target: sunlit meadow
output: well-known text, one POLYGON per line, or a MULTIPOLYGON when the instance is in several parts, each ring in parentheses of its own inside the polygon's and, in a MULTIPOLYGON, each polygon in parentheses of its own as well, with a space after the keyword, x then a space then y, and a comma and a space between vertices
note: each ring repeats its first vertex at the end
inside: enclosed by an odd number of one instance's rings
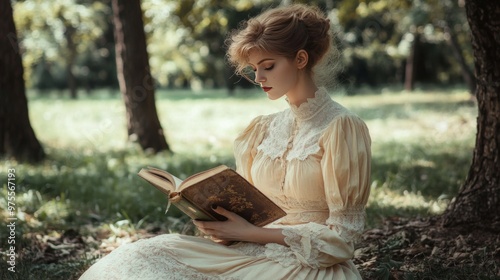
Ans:
MULTIPOLYGON (((58 177, 71 173, 76 180, 69 185, 52 186, 59 191, 67 189, 70 197, 73 188, 92 188, 92 193, 97 186, 85 184, 86 177, 101 173, 101 182, 104 186, 112 178, 106 178, 106 170, 112 172, 124 189, 128 189, 126 177, 131 184, 137 185, 135 173, 143 166, 148 165, 174 169, 182 178, 196 171, 221 163, 232 165, 232 141, 254 116, 284 110, 288 106, 285 100, 270 101, 259 91, 240 91, 230 98, 224 90, 216 90, 199 92, 158 90, 157 95, 157 111, 168 141, 174 154, 163 153, 154 156, 140 150, 126 138, 125 108, 119 95, 101 91, 91 96, 84 96, 79 100, 60 99, 57 95, 43 96, 32 93, 30 97, 30 116, 34 130, 48 152, 48 160, 40 166, 18 165, 20 178, 29 181, 31 176, 53 177, 57 182, 45 182, 46 186, 30 185, 29 189, 40 192, 42 198, 47 184, 57 184, 58 177)), ((332 93, 334 99, 358 114, 367 122, 372 138, 373 168, 372 173, 372 192, 369 211, 376 220, 381 211, 388 211, 392 214, 433 214, 440 213, 465 179, 473 149, 476 123, 476 109, 468 94, 462 90, 426 91, 407 93, 390 90, 383 90, 376 94, 364 93, 357 96, 347 96, 341 93, 332 93)), ((96 200, 110 200, 105 197, 88 197, 86 204, 96 200)), ((4 169, 18 163, 3 161, 4 169)), ((122 201, 110 201, 107 205, 116 204, 117 211, 122 201)), ((147 199, 138 197, 138 201, 147 199)))
MULTIPOLYGON (((119 94, 103 91, 87 96, 83 94, 79 100, 60 98, 57 93, 42 96, 32 91, 29 95, 30 120, 37 136, 44 146, 48 156, 45 161, 37 165, 23 164, 8 160, 1 161, 1 178, 6 178, 7 168, 16 168, 18 187, 16 191, 17 215, 19 220, 18 235, 30 239, 39 232, 60 235, 63 230, 75 229, 82 233, 99 234, 108 239, 95 245, 103 247, 107 243, 125 243, 134 239, 133 234, 145 229, 156 232, 186 231, 187 219, 172 207, 165 216, 165 199, 153 188, 135 175, 141 167, 149 165, 167 169, 182 178, 196 172, 222 163, 233 167, 232 140, 256 115, 272 113, 287 108, 286 100, 269 101, 264 94, 256 90, 238 91, 231 97, 223 90, 212 90, 199 92, 158 90, 156 103, 159 117, 173 154, 164 152, 154 155, 127 140, 126 132, 125 109, 119 94)), ((439 214, 444 210, 465 179, 471 160, 476 130, 476 106, 465 91, 448 89, 407 93, 394 90, 367 91, 355 96, 346 96, 340 92, 332 93, 333 98, 362 117, 369 127, 372 139, 372 180, 367 223, 367 227, 377 227, 384 218, 395 216, 413 217, 439 214)), ((0 195, 0 216, 6 220, 6 182, 0 195)), ((1 231, 2 243, 6 240, 1 231)), ((44 267, 44 273, 52 273, 44 267)))

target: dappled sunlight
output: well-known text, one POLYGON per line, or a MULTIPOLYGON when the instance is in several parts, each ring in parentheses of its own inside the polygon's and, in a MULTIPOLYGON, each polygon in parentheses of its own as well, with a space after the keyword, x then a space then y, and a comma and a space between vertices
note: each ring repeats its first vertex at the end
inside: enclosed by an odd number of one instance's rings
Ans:
MULTIPOLYGON (((371 139, 371 182, 366 214, 366 230, 354 246, 354 263, 365 279, 414 278, 442 279, 498 276, 498 236, 488 231, 458 227, 445 230, 440 217, 465 183, 481 166, 471 166, 477 133, 480 148, 483 124, 478 124, 478 105, 469 90, 481 97, 485 86, 491 89, 491 74, 475 85, 474 70, 482 65, 478 53, 487 51, 487 41, 471 46, 471 36, 481 41, 478 27, 492 25, 490 4, 469 5, 471 1, 283 1, 260 0, 188 1, 156 0, 134 1, 23 0, 5 2, 5 43, 6 69, 11 69, 7 92, 16 92, 10 102, 28 106, 29 121, 11 127, 19 131, 6 131, 4 158, 0 163, 0 217, 9 229, 0 232, 3 264, 0 279, 71 279, 79 277, 92 263, 121 245, 165 233, 200 234, 191 219, 175 207, 169 207, 168 198, 136 174, 142 167, 150 166, 167 170, 181 179, 221 164, 234 168, 233 142, 255 117, 289 108, 286 100, 269 101, 261 87, 234 74, 234 67, 226 62, 235 56, 226 53, 232 30, 267 8, 301 2, 325 12, 331 25, 327 31, 342 50, 331 62, 313 69, 316 76, 328 68, 342 68, 339 77, 326 76, 328 86, 339 85, 332 94, 333 99, 358 115, 367 124, 371 139), (153 93, 156 110, 144 115, 151 123, 138 122, 135 107, 153 93), (15 142, 10 137, 22 130, 29 135, 15 142), (159 145, 146 141, 163 135, 159 145), (134 3, 136 13, 128 13, 128 3, 134 3), (40 159, 30 163, 13 159, 40 159), (144 131, 151 139, 144 139, 144 131)), ((4 106, 18 121, 23 119, 22 110, 4 106)), ((479 98, 482 116, 492 110, 482 110, 484 98, 479 98)), ((486 65, 495 59, 483 59, 486 65)))
MULTIPOLYGON (((141 151, 138 145, 126 141, 125 110, 120 96, 102 98, 98 96, 77 101, 35 97, 29 102, 32 125, 52 160, 35 168, 20 166, 20 173, 26 176, 43 178, 37 187, 41 191, 59 195, 64 187, 53 184, 69 184, 85 186, 92 182, 98 187, 62 191, 68 199, 76 199, 81 195, 97 205, 116 196, 110 192, 129 189, 137 171, 142 167, 149 165, 171 170, 180 178, 184 178, 197 171, 223 163, 233 166, 232 145, 234 140, 253 118, 261 114, 270 114, 287 108, 288 104, 283 99, 273 102, 268 100, 264 93, 254 90, 239 92, 235 97, 228 97, 224 90, 208 91, 204 94, 185 91, 169 91, 159 90, 157 101, 157 109, 167 140, 175 154, 163 153, 153 156, 141 151)), ((393 91, 375 95, 348 96, 336 93, 332 94, 333 98, 365 119, 372 137, 372 178, 374 187, 370 201, 371 207, 408 211, 412 213, 436 214, 443 210, 444 202, 437 198, 454 196, 465 177, 474 144, 476 107, 468 102, 470 96, 465 92, 426 92, 404 93, 393 91)), ((123 207, 120 201, 100 205, 97 212, 115 211, 123 207)), ((150 205, 141 210, 130 208, 133 214, 144 213, 158 206, 150 205)))
POLYGON ((364 104, 358 105, 354 104, 353 110, 359 113, 361 117, 365 119, 370 129, 371 135, 374 142, 385 141, 418 142, 428 138, 439 143, 446 142, 452 139, 460 141, 468 141, 475 136, 477 111, 476 105, 470 100, 470 96, 467 92, 449 93, 451 94, 432 93, 383 94, 374 98, 369 98, 371 105, 364 104))
POLYGON ((425 198, 421 193, 415 193, 405 190, 401 192, 398 192, 383 188, 382 186, 376 187, 372 185, 371 194, 369 200, 368 207, 387 208, 392 208, 397 211, 392 215, 398 215, 397 210, 403 210, 409 212, 416 212, 426 214, 441 214, 446 208, 449 202, 449 197, 443 196, 436 199, 425 198))
POLYGON ((41 142, 50 146, 72 148, 87 148, 92 150, 103 151, 113 148, 126 148, 126 132, 125 109, 122 100, 118 97, 114 99, 98 100, 80 100, 76 101, 43 99, 30 102, 30 118, 34 130, 41 142))
MULTIPOLYGON (((395 92, 391 94, 355 96, 351 97, 333 94, 333 98, 362 117, 368 125, 374 145, 388 141, 409 142, 419 142, 430 139, 437 143, 445 143, 452 139, 458 141, 470 141, 475 136, 476 122, 476 106, 468 103, 470 97, 466 92, 452 93, 416 93, 408 94, 395 92)), ((230 153, 233 140, 256 115, 268 114, 284 109, 288 106, 284 100, 272 102, 267 99, 264 94, 258 93, 257 98, 247 99, 231 98, 222 90, 216 95, 223 98, 211 99, 168 99, 173 93, 163 92, 157 102, 157 111, 168 141, 174 151, 181 153, 206 154, 230 153)), ((117 149, 130 148, 126 133, 125 111, 121 97, 83 100, 77 101, 59 101, 38 99, 30 103, 30 115, 34 129, 42 142, 55 147, 83 147, 100 151, 105 151, 112 148, 117 149)))
MULTIPOLYGON (((32 124, 48 155, 48 159, 36 166, 26 165, 11 161, 2 161, 2 170, 16 165, 19 181, 26 189, 17 195, 26 199, 22 212, 33 222, 26 226, 33 227, 43 222, 62 226, 62 221, 114 223, 125 220, 136 226, 143 218, 142 226, 166 221, 164 200, 156 191, 137 178, 136 174, 143 166, 153 166, 168 170, 182 179, 196 172, 221 164, 234 165, 232 146, 234 139, 256 115, 273 113, 289 107, 284 100, 270 102, 263 93, 254 91, 242 92, 230 98, 224 90, 208 92, 207 98, 199 94, 160 91, 157 101, 158 114, 168 141, 175 153, 163 152, 155 155, 142 151, 138 145, 126 141, 125 111, 120 97, 101 98, 97 96, 78 101, 33 97, 29 104, 32 124)), ((475 107, 467 103, 468 93, 441 93, 390 94, 354 96, 332 95, 337 101, 366 119, 372 138, 372 192, 368 213, 375 222, 381 217, 396 215, 434 215, 442 212, 450 198, 454 196, 465 178, 472 154, 475 126, 475 107)), ((6 199, 3 191, 0 198, 6 199)))
POLYGON ((180 153, 207 154, 207 153, 232 152, 232 143, 237 136, 245 127, 258 113, 258 107, 265 113, 272 113, 274 108, 266 104, 267 100, 247 101, 235 100, 228 98, 227 100, 215 101, 211 101, 205 105, 203 101, 195 102, 189 100, 174 102, 163 100, 158 103, 159 113, 161 121, 168 124, 166 129, 167 133, 167 139, 171 140, 173 150, 180 153))
POLYGON ((424 196, 419 192, 413 192, 406 190, 399 190, 395 191, 385 187, 384 185, 380 185, 375 181, 372 185, 366 212, 367 214, 366 225, 366 229, 379 227, 383 224, 384 220, 399 217, 407 218, 424 217, 432 216, 442 214, 446 209, 452 197, 444 195, 437 197, 424 196))
MULTIPOLYGON (((21 223, 18 229, 32 244, 55 244, 61 248, 72 245, 74 250, 88 254, 84 259, 88 261, 107 253, 122 244, 161 233, 175 232, 195 234, 193 224, 173 206, 166 214, 166 198, 136 175, 142 167, 152 166, 168 170, 182 180, 194 173, 222 164, 234 167, 233 141, 255 116, 285 110, 289 105, 282 99, 271 103, 261 91, 240 92, 229 98, 224 90, 203 93, 182 91, 158 91, 156 104, 160 121, 173 152, 150 153, 141 149, 138 144, 127 142, 125 112, 122 99, 117 95, 93 96, 77 101, 30 95, 29 109, 32 125, 47 154, 47 158, 38 165, 23 164, 10 160, 0 162, 0 171, 15 167, 19 188, 17 194, 17 217, 21 223), (81 236, 78 242, 66 243, 68 236, 81 236)), ((426 217, 442 213, 465 179, 469 167, 474 145, 476 108, 467 102, 468 94, 464 92, 422 93, 408 94, 395 92, 391 94, 350 96, 331 94, 334 99, 363 118, 370 130, 372 141, 372 185, 367 211, 367 228, 378 228, 390 217, 426 217)), ((5 183, 0 194, 0 215, 4 221, 8 213, 5 208, 7 196, 5 183)), ((58 257, 63 251, 56 250, 54 256, 58 257)))

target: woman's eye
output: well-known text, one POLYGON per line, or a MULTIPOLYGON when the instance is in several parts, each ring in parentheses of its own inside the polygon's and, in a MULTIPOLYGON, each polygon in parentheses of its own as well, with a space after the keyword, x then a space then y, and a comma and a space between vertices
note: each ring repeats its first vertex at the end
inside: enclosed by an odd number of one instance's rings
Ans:
POLYGON ((274 68, 274 64, 268 67, 264 68, 266 70, 272 70, 274 68))

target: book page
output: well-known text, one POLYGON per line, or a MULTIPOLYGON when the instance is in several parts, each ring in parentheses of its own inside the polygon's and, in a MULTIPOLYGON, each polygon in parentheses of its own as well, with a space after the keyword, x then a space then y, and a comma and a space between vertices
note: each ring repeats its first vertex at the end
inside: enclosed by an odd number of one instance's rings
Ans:
POLYGON ((179 188, 183 182, 184 181, 179 178, 171 174, 170 174, 172 177, 174 181, 175 190, 178 191, 179 189, 179 188))
POLYGON ((160 190, 165 193, 169 195, 171 192, 175 192, 179 186, 182 182, 182 180, 163 170, 157 168, 149 167, 141 169, 138 175, 152 184, 160 190))
POLYGON ((190 176, 183 181, 183 184, 178 187, 178 191, 182 190, 203 180, 223 171, 224 170, 229 169, 229 167, 225 165, 222 165, 200 172, 190 176))

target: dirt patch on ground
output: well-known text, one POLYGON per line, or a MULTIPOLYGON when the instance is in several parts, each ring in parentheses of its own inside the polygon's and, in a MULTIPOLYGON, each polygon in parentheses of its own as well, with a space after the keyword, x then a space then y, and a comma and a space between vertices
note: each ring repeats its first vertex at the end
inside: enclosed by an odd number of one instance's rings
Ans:
POLYGON ((358 244, 355 256, 355 262, 361 270, 365 279, 500 279, 500 234, 498 233, 458 227, 452 228, 443 228, 436 217, 423 219, 410 219, 392 218, 385 221, 383 227, 369 230, 363 234, 363 240, 358 244))

